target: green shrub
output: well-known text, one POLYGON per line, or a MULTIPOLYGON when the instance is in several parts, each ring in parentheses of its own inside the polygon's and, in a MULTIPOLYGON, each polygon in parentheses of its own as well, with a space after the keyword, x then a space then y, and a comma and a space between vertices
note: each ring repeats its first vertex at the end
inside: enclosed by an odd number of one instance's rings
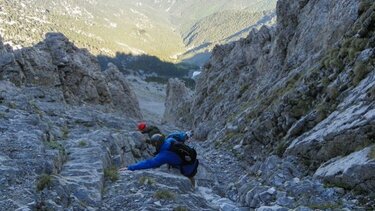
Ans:
POLYGON ((63 145, 54 140, 50 141, 48 141, 44 142, 46 146, 47 146, 51 149, 55 149, 60 151, 63 152, 65 151, 65 149, 63 145))
POLYGON ((41 191, 46 188, 51 186, 52 182, 52 176, 47 174, 43 174, 39 176, 37 183, 37 191, 41 191))
POLYGON ((152 178, 146 176, 142 176, 139 180, 139 183, 143 185, 151 185, 155 184, 155 180, 152 178))
POLYGON ((367 74, 368 74, 369 70, 368 64, 367 64, 363 62, 359 62, 358 64, 357 62, 353 70, 354 73, 353 82, 356 85, 358 85, 362 79, 364 79, 367 74))
POLYGON ((87 144, 86 141, 82 140, 80 142, 79 140, 79 145, 80 147, 84 147, 88 145, 87 144))
POLYGON ((173 192, 166 190, 159 190, 155 192, 154 197, 158 199, 167 200, 174 200, 175 198, 175 194, 173 192))
POLYGON ((105 169, 104 171, 104 175, 105 179, 110 180, 113 182, 117 181, 119 178, 119 174, 117 168, 115 166, 111 166, 111 167, 105 169))
POLYGON ((69 134, 69 128, 65 125, 60 129, 62 134, 62 139, 66 140, 67 138, 68 140, 69 134))

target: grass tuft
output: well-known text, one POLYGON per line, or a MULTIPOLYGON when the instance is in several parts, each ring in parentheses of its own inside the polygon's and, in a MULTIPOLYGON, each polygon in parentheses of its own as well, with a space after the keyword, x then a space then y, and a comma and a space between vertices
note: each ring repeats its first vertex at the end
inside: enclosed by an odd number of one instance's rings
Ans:
POLYGON ((154 197, 158 199, 167 200, 174 200, 175 198, 175 194, 173 192, 166 190, 159 190, 155 192, 154 197))
POLYGON ((50 187, 52 183, 52 176, 47 174, 43 174, 39 176, 37 184, 37 191, 41 191, 48 187, 50 187))
POLYGON ((104 172, 104 176, 106 180, 111 180, 113 182, 117 181, 119 178, 119 174, 117 168, 115 166, 111 166, 111 167, 105 169, 104 172))

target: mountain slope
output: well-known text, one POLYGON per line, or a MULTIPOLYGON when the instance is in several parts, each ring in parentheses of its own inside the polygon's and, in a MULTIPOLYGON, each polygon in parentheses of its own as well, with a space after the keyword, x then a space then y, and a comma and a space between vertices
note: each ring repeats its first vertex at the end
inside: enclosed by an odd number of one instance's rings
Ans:
POLYGON ((114 55, 117 51, 122 52, 131 52, 136 54, 145 53, 158 56, 165 58, 178 52, 183 51, 184 47, 179 37, 168 24, 166 17, 154 10, 148 8, 139 12, 139 8, 128 2, 114 0, 109 4, 103 1, 81 1, 79 2, 70 0, 58 1, 45 1, 41 0, 31 1, 13 1, 5 0, 3 8, 4 12, 1 17, 4 23, 2 31, 6 40, 13 40, 13 42, 25 45, 30 45, 41 39, 46 31, 61 31, 81 47, 85 47, 96 54, 105 54, 114 55), (5 21, 11 18, 11 22, 5 21))
MULTIPOLYGON (((75 1, 71 0, 54 1, 38 0, 3 0, 0 15, 0 32, 6 41, 10 41, 15 45, 29 46, 41 40, 46 32, 53 31, 63 32, 66 36, 79 46, 87 48, 95 54, 101 54, 113 56, 118 52, 155 55, 162 59, 173 61, 186 51, 186 46, 183 42, 181 34, 187 34, 195 23, 201 19, 216 12, 232 9, 236 10, 255 5, 262 5, 259 10, 275 8, 272 4, 265 4, 265 2, 275 2, 275 0, 249 1, 237 0, 232 2, 222 1, 211 2, 207 1, 153 1, 147 0, 139 1, 133 0, 129 1, 113 0, 108 1, 96 0, 75 1)), ((228 29, 229 34, 237 33, 237 28, 228 29)), ((221 33, 221 31, 211 31, 215 33, 221 33)))

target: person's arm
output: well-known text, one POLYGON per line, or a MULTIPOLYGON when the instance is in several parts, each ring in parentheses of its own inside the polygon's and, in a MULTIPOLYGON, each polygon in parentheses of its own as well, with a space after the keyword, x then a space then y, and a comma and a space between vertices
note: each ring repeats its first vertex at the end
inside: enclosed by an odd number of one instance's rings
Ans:
POLYGON ((142 161, 132 165, 128 166, 128 170, 133 170, 131 171, 137 170, 155 168, 159 167, 162 165, 167 163, 168 161, 168 156, 167 156, 163 153, 159 153, 158 155, 150 159, 142 161))
POLYGON ((172 138, 179 142, 185 143, 185 142, 188 138, 187 134, 184 132, 174 132, 176 133, 172 133, 167 136, 167 138, 172 138))

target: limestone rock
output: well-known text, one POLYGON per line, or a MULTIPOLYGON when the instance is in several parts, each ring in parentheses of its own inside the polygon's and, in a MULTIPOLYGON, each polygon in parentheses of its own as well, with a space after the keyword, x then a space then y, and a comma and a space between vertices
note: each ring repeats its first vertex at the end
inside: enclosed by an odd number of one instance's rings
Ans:
POLYGON ((6 49, 2 46, 0 57, 0 68, 1 66, 0 78, 10 80, 18 86, 24 85, 31 86, 41 86, 60 89, 62 90, 65 102, 76 105, 84 103, 98 104, 127 113, 130 117, 137 118, 141 118, 138 102, 128 83, 122 74, 112 66, 105 73, 101 72, 97 59, 86 50, 78 48, 72 43, 61 33, 47 33, 45 40, 32 47, 20 49, 14 52, 6 49))
MULTIPOLYGON (((108 89, 113 103, 116 109, 120 110, 127 113, 131 117, 142 119, 142 115, 139 108, 139 104, 135 94, 131 88, 129 83, 121 72, 117 68, 116 66, 110 63, 104 73, 108 89)), ((105 88, 105 86, 102 87, 105 88)))
POLYGON ((176 126, 189 129, 189 127, 191 124, 191 117, 190 112, 192 97, 192 91, 185 86, 184 82, 177 79, 169 79, 167 86, 167 91, 166 89, 167 94, 165 102, 165 111, 163 117, 163 122, 176 125, 176 126))
POLYGON ((345 157, 341 157, 335 158, 331 160, 320 166, 318 170, 315 172, 314 176, 322 179, 326 182, 330 184, 334 184, 338 186, 343 186, 346 188, 361 190, 371 192, 375 187, 375 144, 360 151, 351 154, 345 157))

